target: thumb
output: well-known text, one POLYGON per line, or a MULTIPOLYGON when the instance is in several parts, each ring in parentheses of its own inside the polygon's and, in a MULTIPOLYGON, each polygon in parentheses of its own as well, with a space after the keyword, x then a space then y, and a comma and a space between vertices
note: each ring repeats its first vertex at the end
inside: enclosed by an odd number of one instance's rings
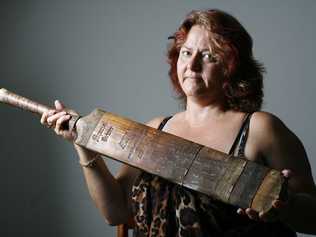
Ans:
POLYGON ((65 107, 59 100, 55 100, 55 104, 54 102, 56 110, 60 111, 65 109, 65 107))
POLYGON ((291 170, 289 169, 283 169, 281 172, 284 177, 289 179, 290 178, 294 175, 293 174, 291 170))

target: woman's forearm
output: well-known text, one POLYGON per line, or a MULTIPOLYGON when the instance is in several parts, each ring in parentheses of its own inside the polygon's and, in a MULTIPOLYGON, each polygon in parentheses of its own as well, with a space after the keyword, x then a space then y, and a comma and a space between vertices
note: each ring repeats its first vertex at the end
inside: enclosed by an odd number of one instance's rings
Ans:
MULTIPOLYGON (((100 211, 105 218, 107 223, 111 225, 115 225, 126 222, 128 218, 128 210, 126 201, 123 190, 120 184, 110 172, 102 159, 97 159, 94 163, 93 167, 83 167, 83 172, 87 185, 90 195, 96 206, 100 211)), ((94 154, 91 152, 75 144, 75 148, 79 156, 80 162, 84 164, 88 162, 93 158, 94 154)))

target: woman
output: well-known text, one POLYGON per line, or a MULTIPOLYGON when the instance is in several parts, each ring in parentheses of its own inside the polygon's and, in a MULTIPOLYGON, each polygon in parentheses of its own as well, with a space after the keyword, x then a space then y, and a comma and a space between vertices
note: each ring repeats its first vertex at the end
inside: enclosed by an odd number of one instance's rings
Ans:
MULTIPOLYGON (((123 165, 117 176, 113 178, 102 159, 98 159, 98 155, 75 145, 91 197, 109 224, 114 225, 127 222, 130 217, 134 216, 135 224, 135 236, 296 236, 295 232, 316 233, 313 221, 316 217, 316 190, 308 160, 304 148, 298 138, 274 115, 259 111, 262 103, 262 74, 263 68, 252 56, 252 38, 239 22, 229 14, 218 10, 208 10, 204 11, 193 11, 188 15, 176 33, 171 37, 172 41, 168 53, 171 82, 185 105, 185 110, 167 118, 157 117, 146 124, 151 126, 229 154, 244 156, 248 159, 281 171, 289 180, 289 200, 274 200, 275 217, 268 217, 249 208, 245 210, 228 205, 201 194, 192 191, 131 167, 123 165)), ((54 128, 57 134, 71 141, 76 135, 62 129, 62 124, 71 118, 62 103, 55 101, 56 109, 42 115, 41 123, 54 128)))

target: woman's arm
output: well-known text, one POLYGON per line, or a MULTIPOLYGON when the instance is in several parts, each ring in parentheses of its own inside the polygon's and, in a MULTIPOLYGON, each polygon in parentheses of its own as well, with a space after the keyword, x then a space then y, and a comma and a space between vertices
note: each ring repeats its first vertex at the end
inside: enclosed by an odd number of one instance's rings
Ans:
MULTIPOLYGON (((131 216, 131 196, 130 196, 133 184, 140 173, 139 169, 123 164, 115 177, 113 177, 102 159, 98 159, 94 167, 83 167, 83 171, 89 192, 92 199, 105 218, 108 224, 115 225, 127 223, 131 216)), ((91 155, 89 151, 77 145, 74 145, 77 151, 81 162, 85 163, 91 159, 91 155)), ((152 127, 157 128, 163 118, 156 118, 147 123, 147 125, 152 127)))
MULTIPOLYGON (((98 154, 74 144, 75 150, 77 151, 79 158, 79 162, 82 166, 83 172, 90 195, 96 206, 100 211, 108 224, 113 225, 123 223, 127 220, 128 210, 123 191, 124 187, 120 182, 120 180, 113 177, 104 162, 98 154), (90 163, 92 165, 86 165, 90 163)), ((66 109, 63 104, 58 101, 55 101, 55 109, 44 113, 41 118, 41 123, 53 129, 56 134, 69 141, 73 142, 76 136, 76 133, 72 131, 64 130, 62 124, 66 122, 71 118, 70 114, 76 114, 76 112, 66 109)), ((128 169, 125 175, 133 176, 134 173, 132 169, 128 169)))
MULTIPOLYGON (((127 202, 125 189, 127 189, 126 184, 122 179, 114 177, 109 170, 106 165, 103 159, 97 159, 91 167, 82 166, 82 169, 89 193, 95 205, 104 217, 107 223, 111 225, 116 225, 126 223, 128 219, 129 215, 129 211, 127 202)), ((88 150, 77 145, 74 145, 79 157, 79 159, 83 164, 94 158, 95 154, 88 150)), ((135 178, 138 174, 138 170, 127 166, 122 164, 120 171, 122 175, 131 180, 135 178)))
MULTIPOLYGON (((291 227, 296 231, 305 233, 316 234, 316 228, 315 224, 316 216, 316 188, 313 179, 310 165, 304 148, 301 142, 294 133, 287 128, 280 119, 268 113, 260 112, 254 114, 251 121, 249 137, 250 143, 249 147, 246 146, 246 157, 247 155, 247 150, 250 154, 255 150, 264 160, 269 167, 279 170, 291 170, 288 189, 289 189, 290 198, 288 202, 280 202, 278 210, 280 213, 280 219, 291 227)), ((248 210, 248 214, 252 217, 253 212, 248 210)), ((265 218, 259 214, 259 218, 265 218)))
MULTIPOLYGON (((90 195, 96 206, 104 217, 107 223, 111 225, 116 225, 128 222, 131 214, 130 202, 131 198, 130 195, 132 187, 136 177, 139 175, 140 171, 137 169, 127 165, 122 165, 116 177, 113 176, 107 167, 103 159, 102 159, 95 153, 79 146, 74 143, 75 150, 77 151, 79 158, 79 162, 82 166, 84 176, 88 189, 90 195), (90 162, 93 165, 85 165, 90 162)), ((62 124, 70 119, 70 117, 64 106, 60 102, 56 101, 55 104, 56 110, 44 113, 41 119, 41 123, 50 127, 53 128, 56 134, 70 141, 74 140, 75 135, 68 131, 62 129, 62 124)), ((162 119, 160 117, 149 122, 147 125, 154 127, 157 127, 162 119)))

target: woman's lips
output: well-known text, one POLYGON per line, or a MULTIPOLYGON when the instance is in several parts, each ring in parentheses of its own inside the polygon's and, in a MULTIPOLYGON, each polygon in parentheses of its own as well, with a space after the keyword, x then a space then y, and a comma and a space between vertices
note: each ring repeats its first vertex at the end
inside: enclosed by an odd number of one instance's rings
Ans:
POLYGON ((187 76, 183 78, 185 79, 198 80, 202 79, 201 78, 200 76, 187 76))

